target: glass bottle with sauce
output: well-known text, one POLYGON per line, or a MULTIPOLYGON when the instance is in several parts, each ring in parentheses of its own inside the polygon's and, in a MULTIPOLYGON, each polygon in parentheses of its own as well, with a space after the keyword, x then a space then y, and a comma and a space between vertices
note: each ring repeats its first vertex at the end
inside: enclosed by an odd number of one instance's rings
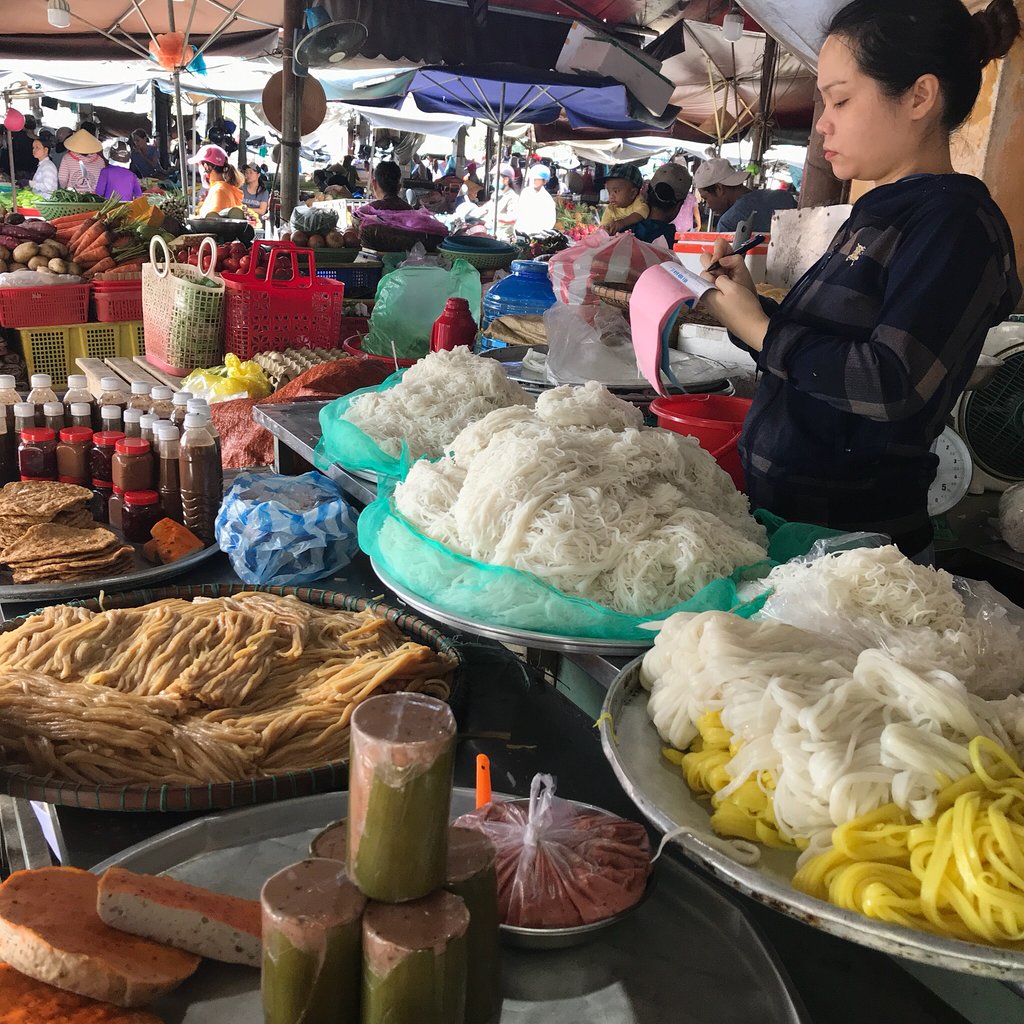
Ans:
POLYGON ((124 439, 124 434, 119 431, 94 433, 91 460, 93 495, 90 507, 93 517, 97 522, 107 523, 109 514, 109 501, 112 495, 113 479, 112 463, 116 450, 117 442, 124 439))
POLYGON ((184 525, 207 544, 214 541, 214 524, 223 496, 223 481, 221 464, 212 435, 208 431, 202 417, 189 413, 185 419, 185 430, 180 443, 179 468, 184 525))
MULTIPOLYGON (((88 387, 86 375, 69 375, 67 379, 68 389, 63 398, 66 414, 70 421, 71 414, 71 404, 88 404, 90 408, 90 414, 95 402, 94 397, 88 387)), ((92 424, 83 424, 88 427, 92 424)))
POLYGON ((122 417, 123 411, 121 407, 117 405, 106 405, 99 408, 100 416, 101 432, 123 432, 122 425, 122 417))
POLYGON ((20 475, 17 454, 17 445, 13 428, 8 426, 7 420, 4 415, 0 415, 0 484, 4 484, 18 480, 20 475))
POLYGON ((105 521, 112 527, 119 530, 123 530, 123 502, 124 492, 121 488, 114 486, 109 496, 107 504, 107 518, 105 521))
POLYGON ((157 421, 157 417, 151 413, 144 413, 140 420, 140 436, 152 445, 155 439, 153 427, 157 421))
POLYGON ((17 437, 15 432, 14 407, 23 401, 16 390, 16 380, 13 375, 3 374, 0 378, 0 404, 3 408, 3 414, 6 421, 6 430, 4 438, 5 459, 9 465, 13 467, 14 476, 9 479, 17 479, 17 437))
POLYGON ((43 407, 46 402, 58 402, 57 397, 52 388, 52 380, 49 374, 33 374, 30 379, 31 389, 26 401, 36 406, 35 413, 37 426, 45 426, 45 415, 43 407))
POLYGON ((76 402, 71 404, 69 411, 69 426, 76 427, 83 427, 92 429, 93 415, 93 403, 80 403, 76 402))
POLYGON ((151 386, 148 382, 142 381, 132 381, 128 407, 137 409, 146 414, 151 411, 152 404, 151 393, 151 386))
POLYGON ((86 427, 66 427, 60 431, 56 452, 58 481, 85 487, 89 487, 91 478, 91 456, 93 431, 86 427))
POLYGON ((144 543, 151 539, 152 528, 164 517, 160 507, 158 493, 154 490, 126 491, 122 500, 122 529, 125 539, 134 543, 144 543))
POLYGON ((151 393, 152 407, 150 411, 160 419, 170 420, 173 408, 173 398, 174 392, 170 387, 160 386, 153 386, 151 393))
POLYGON ((187 413, 187 408, 188 402, 192 400, 191 392, 180 391, 173 394, 171 421, 181 430, 184 425, 184 418, 187 413))
POLYGON ((158 449, 158 485, 161 503, 165 516, 179 523, 183 523, 182 499, 179 468, 180 446, 178 429, 171 423, 158 423, 155 428, 158 449))
POLYGON ((24 429, 35 426, 35 404, 18 402, 14 407, 14 422, 15 446, 20 442, 20 435, 24 429))
POLYGON ((20 477, 21 481, 54 481, 57 476, 56 447, 56 438, 53 430, 46 427, 26 427, 21 434, 18 451, 18 458, 20 477))
POLYGON ((66 424, 65 415, 65 408, 63 402, 44 402, 44 426, 54 430, 55 436, 59 436, 60 430, 64 428, 66 424))
POLYGON ((123 431, 126 437, 141 437, 141 420, 143 413, 137 409, 129 408, 125 410, 123 418, 123 431))
POLYGON ((112 481, 115 491, 119 488, 122 492, 151 490, 154 484, 154 466, 150 443, 142 438, 131 438, 125 437, 118 441, 112 461, 112 481))
POLYGON ((117 377, 107 377, 100 380, 101 393, 98 405, 100 412, 98 421, 102 429, 102 409, 106 407, 118 407, 118 421, 122 419, 124 410, 128 407, 130 396, 124 391, 122 381, 117 377))

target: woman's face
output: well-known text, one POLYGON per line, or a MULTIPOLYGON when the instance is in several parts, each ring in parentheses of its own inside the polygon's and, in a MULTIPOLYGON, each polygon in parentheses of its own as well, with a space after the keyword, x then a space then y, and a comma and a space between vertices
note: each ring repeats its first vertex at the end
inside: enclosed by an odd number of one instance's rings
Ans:
POLYGON ((824 110, 815 127, 823 137, 824 155, 836 177, 842 180, 854 179, 882 184, 896 180, 907 172, 926 128, 926 119, 933 111, 934 103, 923 109, 915 86, 904 96, 893 99, 885 94, 878 83, 860 70, 848 42, 839 37, 828 36, 820 53, 817 81, 824 103, 824 110))
POLYGON ((34 158, 40 161, 46 159, 49 155, 49 150, 38 140, 34 140, 32 146, 32 154, 34 158))
POLYGON ((259 178, 258 172, 252 167, 246 167, 244 171, 245 183, 251 186, 255 186, 258 182, 259 178))

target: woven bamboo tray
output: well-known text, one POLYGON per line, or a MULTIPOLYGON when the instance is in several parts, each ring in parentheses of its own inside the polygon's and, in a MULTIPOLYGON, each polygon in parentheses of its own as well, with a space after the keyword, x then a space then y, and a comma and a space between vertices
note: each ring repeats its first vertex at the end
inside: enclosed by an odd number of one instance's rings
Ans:
MULTIPOLYGON (((86 809, 106 811, 195 812, 265 803, 344 788, 348 785, 348 762, 340 761, 310 769, 207 785, 171 784, 80 784, 49 779, 0 767, 0 790, 11 796, 86 809)), ((131 607, 170 598, 224 597, 248 591, 262 591, 281 596, 292 595, 311 605, 349 611, 373 608, 411 638, 457 659, 449 703, 455 697, 462 660, 454 641, 416 616, 379 602, 340 593, 302 587, 254 586, 239 584, 206 584, 130 591, 71 603, 94 610, 131 607)), ((13 630, 23 623, 25 616, 4 621, 0 631, 13 630)))
POLYGON ((592 283, 592 289, 595 295, 607 304, 623 309, 628 309, 632 288, 620 283, 601 281, 592 283))

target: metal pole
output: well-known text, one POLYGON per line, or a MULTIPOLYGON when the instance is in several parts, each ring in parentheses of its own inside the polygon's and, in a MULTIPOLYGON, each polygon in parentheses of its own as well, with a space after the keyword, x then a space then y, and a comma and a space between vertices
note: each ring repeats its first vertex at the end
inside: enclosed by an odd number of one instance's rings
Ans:
MULTIPOLYGON (((18 187, 16 180, 12 133, 10 129, 6 129, 10 171, 11 192, 12 212, 18 213, 17 196, 18 187)), ((8 109, 10 109, 9 98, 7 101, 8 109)))
POLYGON ((173 73, 175 104, 175 110, 178 138, 178 158, 181 187, 186 196, 187 204, 187 210, 191 213, 192 195, 188 187, 186 159, 186 142, 184 121, 182 111, 180 77, 180 70, 176 69, 173 73))
POLYGON ((294 74, 293 63, 294 40, 303 23, 304 0, 285 0, 283 23, 282 98, 281 131, 281 219, 288 219, 298 200, 300 131, 300 107, 302 80, 294 74))
POLYGON ((494 170, 495 174, 495 184, 493 202, 494 202, 493 233, 494 237, 498 238, 498 215, 501 180, 501 171, 503 151, 504 129, 505 125, 502 121, 497 124, 494 170))
POLYGON ((247 162, 247 128, 246 121, 247 119, 245 102, 239 101, 239 155, 238 160, 239 166, 244 167, 247 162))

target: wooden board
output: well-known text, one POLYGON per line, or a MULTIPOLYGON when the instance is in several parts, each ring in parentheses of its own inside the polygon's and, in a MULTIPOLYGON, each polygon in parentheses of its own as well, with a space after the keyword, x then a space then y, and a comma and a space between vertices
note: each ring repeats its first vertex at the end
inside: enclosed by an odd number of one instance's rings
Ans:
POLYGON ((152 374, 148 369, 141 364, 137 363, 133 357, 111 357, 104 360, 107 366, 130 384, 136 381, 141 381, 153 385, 159 386, 164 383, 152 374))
MULTIPOLYGON (((89 389, 98 400, 104 392, 100 382, 102 378, 115 376, 120 378, 120 374, 112 371, 102 359, 81 357, 75 360, 82 373, 86 375, 89 389)), ((130 391, 130 385, 125 384, 124 391, 130 391)))
POLYGON ((149 363, 145 356, 134 356, 133 361, 140 366, 152 377, 176 391, 181 390, 181 383, 184 378, 172 375, 163 371, 149 363))

